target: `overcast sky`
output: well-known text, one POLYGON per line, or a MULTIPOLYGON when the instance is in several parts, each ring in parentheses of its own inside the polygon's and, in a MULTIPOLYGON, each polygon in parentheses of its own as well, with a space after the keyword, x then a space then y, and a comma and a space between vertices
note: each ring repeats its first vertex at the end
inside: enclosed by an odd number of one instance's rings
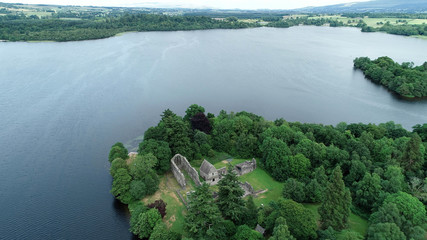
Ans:
POLYGON ((0 0, 2 2, 34 4, 36 3, 41 4, 72 5, 93 6, 110 6, 133 7, 171 7, 194 8, 208 8, 231 9, 237 8, 242 9, 291 9, 312 6, 319 6, 346 3, 369 1, 367 0, 174 0, 98 0, 87 0, 89 1, 81 0, 0 0))

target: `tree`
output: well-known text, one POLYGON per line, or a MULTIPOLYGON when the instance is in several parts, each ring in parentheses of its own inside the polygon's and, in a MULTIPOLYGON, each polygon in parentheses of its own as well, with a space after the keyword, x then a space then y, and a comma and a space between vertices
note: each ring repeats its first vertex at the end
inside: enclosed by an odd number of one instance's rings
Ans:
POLYGON ((166 110, 162 116, 161 124, 165 129, 164 141, 168 142, 170 149, 171 147, 172 155, 176 154, 180 154, 186 156, 192 156, 191 142, 189 136, 190 129, 189 128, 189 124, 183 121, 182 118, 177 116, 169 110, 169 111, 166 110))
POLYGON ((404 178, 405 178, 402 172, 402 170, 399 166, 395 166, 391 165, 387 167, 387 169, 384 174, 384 180, 382 181, 382 185, 385 192, 392 193, 396 193, 405 189, 406 188, 406 184, 404 178))
POLYGON ((152 154, 150 153, 143 156, 138 156, 133 160, 129 166, 130 172, 130 173, 134 179, 141 179, 151 171, 156 164, 157 162, 157 158, 152 154))
POLYGON ((272 236, 268 239, 271 240, 296 240, 291 234, 286 223, 286 219, 282 218, 284 217, 280 217, 276 219, 276 224, 274 228, 272 236))
POLYGON ((147 206, 149 208, 154 208, 158 210, 161 215, 161 216, 163 219, 166 214, 166 206, 167 204, 161 199, 159 199, 152 203, 147 206))
POLYGON ((128 152, 127 150, 122 143, 118 142, 117 143, 113 145, 110 151, 109 156, 109 162, 111 163, 114 159, 119 158, 124 159, 124 160, 128 158, 128 152))
POLYGON ((132 178, 129 174, 127 170, 123 168, 119 168, 113 178, 113 182, 111 192, 113 195, 123 203, 127 204, 131 202, 133 200, 131 196, 129 191, 130 189, 130 185, 132 178))
POLYGON ((219 192, 218 190, 218 195, 217 204, 219 209, 224 217, 231 220, 235 223, 240 223, 244 216, 244 202, 242 198, 244 191, 240 186, 237 176, 233 170, 234 170, 233 166, 230 163, 227 167, 227 174, 219 181, 218 186, 219 192))
POLYGON ((406 238, 403 232, 402 233, 397 225, 393 223, 380 223, 378 224, 374 224, 369 227, 367 239, 370 240, 406 240, 406 238))
POLYGON ((367 212, 371 212, 375 209, 380 205, 384 195, 381 184, 381 179, 378 174, 375 173, 371 174, 367 172, 362 180, 356 183, 355 184, 356 188, 355 197, 354 203, 360 207, 367 212))
POLYGON ((203 113, 205 112, 205 108, 196 104, 193 104, 189 106, 185 112, 186 112, 186 115, 184 117, 184 121, 189 121, 192 117, 198 113, 203 113))
POLYGON ((127 170, 128 169, 128 165, 127 165, 126 161, 120 158, 117 158, 112 161, 110 169, 110 175, 113 176, 114 176, 118 169, 123 168, 127 170))
POLYGON ((401 163, 403 167, 406 171, 414 172, 414 173, 418 171, 423 166, 424 162, 424 152, 425 150, 423 144, 422 146, 421 138, 417 135, 419 134, 414 133, 409 141, 406 146, 403 156, 401 160, 401 163))
POLYGON ((198 130, 203 132, 207 134, 210 134, 212 127, 210 122, 203 112, 198 112, 200 113, 197 113, 190 118, 190 122, 193 130, 198 130))
POLYGON ((403 224, 405 224, 406 220, 400 213, 398 208, 397 208, 396 204, 392 203, 385 203, 378 209, 379 210, 370 215, 370 219, 369 219, 371 224, 384 223, 392 223, 396 224, 399 228, 403 227, 403 224))
POLYGON ((279 202, 270 202, 270 205, 266 207, 262 210, 260 214, 260 218, 261 222, 265 224, 266 230, 272 232, 274 229, 277 218, 282 217, 286 220, 287 224, 292 235, 297 239, 316 239, 317 235, 316 233, 317 227, 315 217, 311 211, 307 209, 301 204, 289 199, 279 199, 279 202))
POLYGON ((138 236, 140 238, 149 238, 153 231, 155 226, 159 223, 161 222, 161 218, 160 213, 156 210, 158 209, 151 209, 143 213, 139 213, 139 214, 135 219, 133 223, 131 220, 131 226, 130 231, 134 234, 138 236))
POLYGON ((324 192, 326 187, 328 183, 328 178, 325 172, 325 170, 323 166, 319 166, 321 167, 316 168, 312 175, 312 179, 306 186, 305 191, 306 199, 308 202, 319 203, 317 202, 322 202, 324 196, 324 192))
POLYGON ((297 155, 289 157, 288 160, 288 176, 298 179, 302 179, 308 176, 311 165, 310 160, 303 155, 301 154, 297 154, 297 155))
POLYGON ((234 235, 232 239, 235 240, 261 240, 263 239, 262 235, 258 232, 254 230, 253 230, 246 225, 242 225, 238 227, 237 230, 236 234, 234 235))
POLYGON ((245 224, 252 228, 255 228, 256 225, 258 220, 258 210, 255 204, 252 196, 249 196, 246 202, 245 217, 245 221, 243 222, 247 223, 245 224))
POLYGON ((142 199, 145 195, 146 197, 146 186, 144 182, 139 180, 134 180, 130 182, 130 187, 129 191, 133 198, 137 200, 142 199))
POLYGON ((188 211, 185 217, 185 228, 191 237, 195 237, 196 238, 206 236, 207 231, 216 223, 220 222, 221 218, 221 214, 219 210, 212 197, 212 193, 209 188, 209 184, 204 183, 200 186, 195 188, 195 191, 189 196, 188 211))
POLYGON ((287 179, 287 159, 291 156, 291 152, 285 142, 274 138, 269 137, 265 139, 260 147, 263 155, 261 163, 265 166, 266 170, 270 171, 273 178, 279 181, 283 181, 287 179))
POLYGON ((383 204, 394 203, 399 210, 399 213, 404 216, 407 221, 411 222, 413 226, 419 226, 427 222, 426 211, 424 206, 418 199, 414 197, 409 194, 402 192, 398 192, 390 195, 385 199, 383 204))
POLYGON ((170 233, 166 226, 163 222, 159 222, 154 228, 150 236, 149 240, 177 240, 181 238, 178 238, 174 237, 174 235, 170 233))
POLYGON ((289 199, 291 199, 297 202, 301 202, 300 203, 304 202, 306 197, 305 192, 305 187, 304 183, 300 182, 293 178, 290 178, 286 180, 283 190, 283 197, 289 199))
POLYGON ((348 218, 350 214, 351 197, 348 189, 346 188, 342 179, 342 174, 341 169, 338 165, 333 171, 330 178, 330 181, 325 191, 325 195, 324 200, 318 211, 320 215, 320 220, 322 229, 326 229, 330 226, 338 231, 346 228, 348 224, 348 218))
POLYGON ((155 164, 154 168, 159 174, 163 174, 164 173, 170 169, 170 161, 172 157, 171 149, 170 148, 168 143, 164 141, 155 140, 153 139, 148 139, 150 140, 145 140, 140 143, 139 146, 138 150, 138 154, 142 156, 150 153, 154 155, 157 159, 159 161, 155 164))

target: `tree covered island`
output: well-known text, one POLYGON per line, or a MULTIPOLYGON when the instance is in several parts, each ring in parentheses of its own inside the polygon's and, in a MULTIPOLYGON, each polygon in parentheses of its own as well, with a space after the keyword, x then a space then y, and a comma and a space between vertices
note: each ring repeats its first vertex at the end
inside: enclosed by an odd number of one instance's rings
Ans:
POLYGON ((372 60, 367 57, 361 57, 354 60, 354 67, 363 71, 364 75, 373 82, 384 86, 388 89, 402 96, 410 98, 418 98, 427 97, 427 62, 415 68, 413 63, 405 62, 401 64, 396 63, 390 57, 380 57, 376 60, 372 60))
POLYGON ((251 239, 361 239, 376 240, 390 239, 407 240, 425 240, 427 232, 427 216, 426 212, 427 196, 427 124, 416 125, 411 132, 392 122, 378 124, 340 123, 335 126, 295 122, 288 122, 283 119, 268 121, 262 117, 248 112, 229 113, 222 111, 216 116, 210 113, 205 114, 205 108, 194 104, 187 109, 183 118, 168 110, 164 111, 158 124, 145 132, 144 139, 139 145, 138 152, 129 154, 121 142, 112 146, 109 156, 111 167, 110 172, 113 178, 112 193, 118 200, 128 205, 131 214, 130 231, 142 239, 232 239, 236 240, 251 239), (187 184, 183 187, 179 185, 171 171, 171 158, 176 154, 184 155, 197 172, 205 158, 217 169, 228 169, 216 185, 208 184, 200 177, 201 184, 196 184, 187 173, 183 171, 187 184), (256 158, 257 167, 248 173, 239 176, 233 168, 251 158, 256 158), (247 182, 254 188, 254 193, 244 197, 240 182, 247 182))

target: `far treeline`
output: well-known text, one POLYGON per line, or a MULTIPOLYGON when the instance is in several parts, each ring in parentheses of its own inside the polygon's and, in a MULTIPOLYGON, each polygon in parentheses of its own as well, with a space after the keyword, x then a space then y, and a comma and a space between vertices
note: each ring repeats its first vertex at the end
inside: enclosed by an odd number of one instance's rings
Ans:
POLYGON ((189 30, 214 29, 232 29, 254 27, 255 24, 236 21, 221 21, 202 16, 170 16, 158 14, 126 14, 122 16, 103 18, 100 20, 92 20, 88 19, 80 20, 68 20, 52 18, 48 19, 40 19, 36 16, 28 17, 24 15, 16 16, 0 16, 0 40, 17 41, 74 41, 105 38, 113 36, 119 33, 133 31, 166 31, 189 30))
POLYGON ((410 98, 418 97, 416 98, 427 97, 427 62, 414 68, 414 63, 406 62, 399 64, 395 62, 389 57, 380 57, 376 60, 372 60, 367 57, 361 57, 354 60, 354 67, 363 71, 366 77, 375 83, 380 84, 392 91, 402 96, 410 98))
POLYGON ((135 158, 128 159, 127 151, 121 143, 114 144, 109 155, 113 180, 112 192, 115 197, 129 206, 131 213, 130 230, 141 238, 158 239, 231 239, 235 240, 280 239, 306 239, 335 240, 354 239, 383 240, 388 239, 405 240, 409 239, 424 240, 427 233, 427 216, 426 212, 427 196, 427 124, 414 126, 412 132, 393 122, 378 124, 340 123, 335 126, 295 122, 288 122, 283 119, 268 121, 262 117, 248 112, 228 113, 222 110, 217 117, 210 113, 205 114, 205 108, 195 104, 187 108, 185 117, 178 116, 169 109, 164 111, 158 124, 146 131, 135 158), (229 169, 228 174, 217 184, 218 198, 212 198, 212 189, 206 184, 196 188, 190 196, 188 208, 182 216, 185 220, 180 233, 169 230, 162 219, 168 207, 160 200, 147 206, 142 203, 141 199, 154 193, 158 187, 158 176, 170 172, 170 158, 178 153, 187 157, 192 163, 226 152, 235 158, 258 158, 258 167, 283 184, 282 197, 264 205, 256 206, 252 197, 243 199, 236 175, 229 169), (351 211, 370 220, 366 237, 349 228, 349 216, 351 211), (300 203, 315 203, 320 204, 317 214, 321 217, 316 220, 315 214, 300 203), (253 230, 258 224, 266 229, 264 236, 253 230))
POLYGON ((147 13, 142 10, 138 11, 132 9, 122 12, 114 9, 108 13, 100 11, 86 12, 67 11, 57 12, 50 9, 30 15, 20 12, 12 12, 6 9, 17 7, 12 4, 0 6, 0 40, 11 41, 73 41, 108 38, 122 32, 135 31, 165 31, 188 30, 217 29, 230 29, 259 27, 263 26, 285 28, 301 25, 312 25, 319 26, 328 25, 332 27, 346 26, 351 27, 359 27, 364 32, 371 32, 380 31, 398 35, 413 36, 427 36, 427 24, 393 24, 389 22, 377 27, 369 26, 364 22, 363 17, 367 16, 372 18, 386 16, 405 18, 427 18, 427 14, 384 14, 380 15, 370 14, 358 14, 346 21, 335 19, 327 15, 291 15, 283 13, 260 13, 254 12, 242 13, 222 12, 224 13, 199 12, 192 13, 185 12, 181 15, 175 13, 170 15, 163 12, 147 13), (51 13, 40 17, 37 13, 51 13))

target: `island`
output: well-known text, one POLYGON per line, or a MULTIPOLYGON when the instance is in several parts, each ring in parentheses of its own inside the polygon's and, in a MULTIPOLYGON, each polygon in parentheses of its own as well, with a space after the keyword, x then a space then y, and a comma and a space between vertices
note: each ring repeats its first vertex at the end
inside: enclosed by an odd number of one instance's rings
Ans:
POLYGON ((426 151, 427 145, 427 124, 415 125, 412 132, 393 122, 377 124, 347 123, 341 122, 335 126, 311 123, 289 122, 283 119, 269 121, 258 115, 246 112, 228 113, 223 110, 216 116, 195 103, 185 111, 184 118, 167 109, 162 113, 160 122, 146 131, 137 151, 129 153, 122 143, 113 144, 109 154, 110 170, 113 180, 111 193, 122 203, 127 204, 131 214, 130 231, 141 239, 233 239, 237 240, 252 239, 424 239, 427 232, 427 217, 425 205, 427 201, 426 151))
POLYGON ((409 62, 405 62, 401 64, 396 63, 390 57, 380 57, 375 60, 372 60, 367 57, 359 57, 354 60, 354 68, 362 70, 365 76, 373 82, 384 86, 388 89, 406 98, 420 98, 427 97, 427 62, 415 68, 413 63, 409 62))

